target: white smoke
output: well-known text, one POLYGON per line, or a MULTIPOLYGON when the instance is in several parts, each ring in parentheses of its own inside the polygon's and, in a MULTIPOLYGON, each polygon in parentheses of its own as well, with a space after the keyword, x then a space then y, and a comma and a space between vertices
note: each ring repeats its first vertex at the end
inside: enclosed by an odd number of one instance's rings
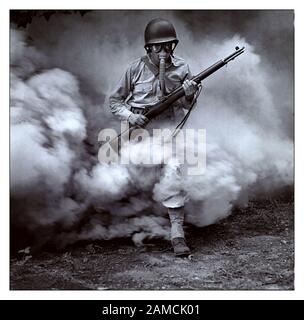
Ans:
MULTIPOLYGON (((61 16, 52 18, 49 23, 37 18, 27 31, 35 41, 36 48, 26 42, 27 33, 11 28, 11 187, 13 223, 38 231, 43 226, 62 226, 63 231, 55 231, 54 240, 62 245, 85 239, 108 239, 125 236, 130 237, 138 244, 146 238, 160 237, 169 238, 169 226, 165 210, 159 202, 169 186, 180 183, 187 192, 189 200, 186 206, 187 221, 198 226, 208 225, 228 215, 234 205, 246 205, 247 201, 266 192, 272 192, 293 183, 293 141, 288 137, 283 123, 286 116, 286 99, 281 106, 274 97, 272 70, 255 51, 254 47, 243 38, 237 35, 219 42, 211 37, 194 45, 192 35, 181 20, 171 13, 165 15, 175 22, 179 35, 184 35, 181 40, 180 51, 191 66, 194 74, 233 51, 235 45, 245 45, 245 53, 206 81, 198 104, 187 124, 189 128, 207 128, 207 169, 204 175, 187 177, 182 181, 159 181, 159 167, 140 165, 110 165, 97 163, 97 137, 99 130, 116 124, 114 118, 110 115, 106 96, 130 61, 142 54, 142 37, 136 28, 127 29, 131 15, 143 29, 147 21, 154 16, 152 12, 145 15, 115 13, 120 20, 120 25, 105 16, 101 20, 97 12, 86 16, 86 25, 80 18, 61 16)), ((288 108, 292 108, 292 102, 290 97, 288 108)), ((133 147, 132 152, 138 152, 138 148, 133 147)))
POLYGON ((75 175, 75 181, 78 182, 82 192, 87 193, 89 197, 95 198, 103 203, 112 202, 119 200, 124 197, 128 190, 129 184, 129 174, 127 168, 119 166, 114 164, 110 165, 106 164, 99 164, 92 168, 90 175, 87 170, 83 169, 75 175))
POLYGON ((11 185, 12 199, 20 199, 20 212, 13 212, 14 218, 27 221, 28 228, 38 225, 46 225, 59 221, 70 224, 75 220, 81 206, 71 199, 65 197, 66 186, 70 180, 73 168, 78 159, 77 148, 73 144, 81 142, 85 136, 86 121, 82 113, 80 106, 82 102, 78 90, 78 81, 69 73, 60 69, 44 70, 38 70, 45 65, 46 59, 32 47, 27 47, 24 38, 24 34, 12 29, 11 45, 13 53, 11 71, 12 75, 11 90, 11 185), (35 58, 40 57, 43 62, 39 64, 35 58), (25 198, 29 205, 22 206, 25 198), (21 50, 17 55, 17 47, 21 50), (23 66, 23 56, 26 62, 23 66), (25 217, 18 217, 21 213, 25 217))
POLYGON ((287 137, 282 129, 282 114, 280 105, 275 105, 269 85, 272 75, 266 73, 259 57, 254 51, 253 47, 240 37, 236 36, 234 38, 227 40, 220 44, 207 43, 209 56, 224 55, 236 43, 240 43, 246 47, 245 53, 234 62, 230 63, 225 70, 217 73, 206 82, 205 95, 203 95, 196 109, 189 120, 187 127, 205 127, 207 134, 207 170, 203 176, 193 177, 185 180, 185 187, 194 203, 190 203, 188 209, 188 218, 190 222, 200 225, 209 224, 229 214, 233 204, 242 203, 244 199, 252 198, 264 192, 269 193, 284 186, 293 185, 293 142, 287 137))

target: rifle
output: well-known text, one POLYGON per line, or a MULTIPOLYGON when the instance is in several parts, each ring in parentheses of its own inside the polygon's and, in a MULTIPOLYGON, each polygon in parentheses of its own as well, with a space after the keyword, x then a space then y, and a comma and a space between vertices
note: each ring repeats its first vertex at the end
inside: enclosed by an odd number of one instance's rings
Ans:
MULTIPOLYGON (((167 109, 171 105, 179 99, 183 97, 185 94, 183 87, 180 86, 166 96, 162 97, 158 102, 151 106, 147 106, 142 114, 151 120, 159 115, 167 109)), ((215 63, 191 79, 198 84, 202 81, 233 60, 238 56, 244 53, 245 47, 240 48, 235 46, 235 52, 234 52, 225 58, 215 63)), ((126 130, 110 141, 110 143, 115 139, 119 138, 120 136, 124 134, 128 131, 133 129, 138 126, 132 126, 126 130)))

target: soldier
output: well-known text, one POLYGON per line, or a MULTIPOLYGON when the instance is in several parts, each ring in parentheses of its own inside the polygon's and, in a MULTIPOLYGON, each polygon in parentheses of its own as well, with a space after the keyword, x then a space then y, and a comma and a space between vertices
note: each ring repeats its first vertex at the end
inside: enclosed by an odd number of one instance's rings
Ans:
MULTIPOLYGON (((154 103, 158 99, 182 85, 186 95, 165 111, 160 117, 152 121, 155 127, 157 121, 168 120, 175 123, 184 114, 183 109, 189 108, 191 104, 198 87, 196 82, 190 80, 191 76, 188 64, 184 60, 173 55, 174 50, 178 43, 176 32, 172 24, 166 20, 159 18, 151 21, 147 24, 145 31, 145 45, 146 55, 131 63, 129 67, 121 79, 119 83, 109 98, 111 111, 116 116, 121 120, 126 120, 133 126, 145 126, 149 120, 142 113, 144 108, 154 103)), ((184 205, 185 197, 183 191, 172 190, 172 194, 167 197, 162 203, 167 208, 171 224, 171 240, 175 255, 181 256, 190 254, 190 250, 186 243, 183 229, 184 217, 184 205)), ((175 164, 167 169, 167 175, 170 174, 178 179, 181 179, 179 166, 175 164)))

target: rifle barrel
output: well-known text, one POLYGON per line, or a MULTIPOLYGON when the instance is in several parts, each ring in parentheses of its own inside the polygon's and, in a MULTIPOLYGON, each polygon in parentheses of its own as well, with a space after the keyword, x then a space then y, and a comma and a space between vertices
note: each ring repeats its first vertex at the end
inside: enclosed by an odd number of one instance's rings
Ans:
POLYGON ((245 49, 245 47, 240 48, 236 47, 236 51, 234 52, 230 55, 224 59, 222 60, 226 63, 230 62, 231 61, 236 57, 243 53, 245 49))

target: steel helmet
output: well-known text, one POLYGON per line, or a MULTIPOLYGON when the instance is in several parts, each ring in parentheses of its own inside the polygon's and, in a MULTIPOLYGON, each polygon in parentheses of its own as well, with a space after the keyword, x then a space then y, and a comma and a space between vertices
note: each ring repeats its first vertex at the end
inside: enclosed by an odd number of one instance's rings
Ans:
POLYGON ((158 19, 154 19, 148 23, 146 27, 144 37, 145 35, 145 48, 151 44, 155 44, 167 42, 173 42, 177 45, 178 41, 175 29, 171 22, 161 18, 156 18, 158 19))

